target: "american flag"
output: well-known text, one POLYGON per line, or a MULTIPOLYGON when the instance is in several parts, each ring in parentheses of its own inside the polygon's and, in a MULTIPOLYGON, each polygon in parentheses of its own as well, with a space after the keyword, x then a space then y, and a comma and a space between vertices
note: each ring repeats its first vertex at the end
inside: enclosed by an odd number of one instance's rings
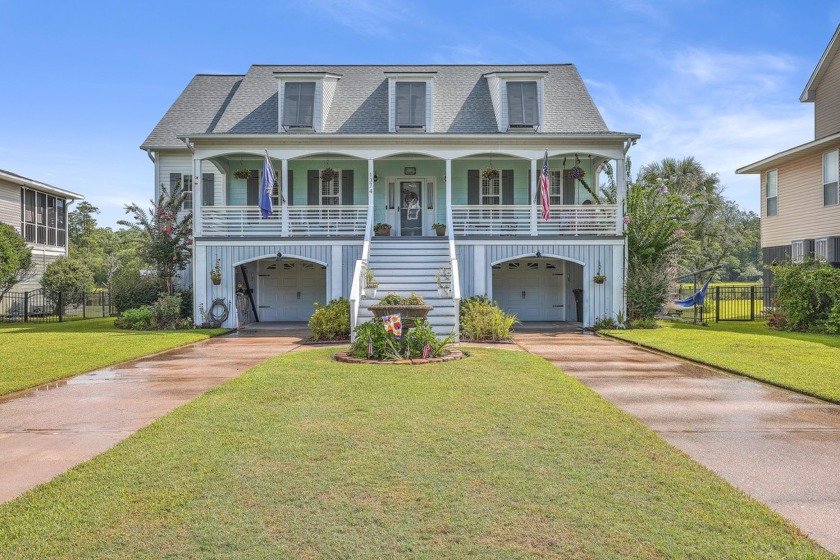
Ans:
POLYGON ((368 357, 371 357, 373 353, 373 346, 372 339, 369 335, 368 342, 368 347, 367 354, 368 352, 368 357))
POLYGON ((429 357, 431 349, 430 345, 427 341, 423 349, 422 357, 425 359, 429 357))
POLYGON ((540 172, 539 178, 542 206, 542 216, 545 221, 550 220, 550 191, 549 187, 550 183, 550 179, 548 161, 548 155, 547 150, 545 152, 543 166, 540 172))

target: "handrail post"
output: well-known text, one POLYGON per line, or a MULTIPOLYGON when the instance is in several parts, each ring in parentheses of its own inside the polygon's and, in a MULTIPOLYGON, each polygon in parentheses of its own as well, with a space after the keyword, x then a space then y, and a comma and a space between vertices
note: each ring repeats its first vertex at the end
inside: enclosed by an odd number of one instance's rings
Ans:
POLYGON ((289 219, 288 192, 289 188, 288 179, 288 159, 284 158, 281 161, 281 175, 280 179, 282 187, 281 196, 281 237, 289 237, 290 233, 289 226, 289 219))
POLYGON ((537 167, 537 159, 531 159, 531 179, 529 187, 531 200, 530 201, 530 236, 538 236, 537 199, 538 186, 537 167))

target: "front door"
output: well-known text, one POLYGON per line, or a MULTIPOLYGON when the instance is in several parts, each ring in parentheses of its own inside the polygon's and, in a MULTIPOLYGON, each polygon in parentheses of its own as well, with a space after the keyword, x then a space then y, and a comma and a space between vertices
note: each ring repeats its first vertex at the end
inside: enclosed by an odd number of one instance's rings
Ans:
POLYGON ((422 181, 400 181, 400 236, 423 236, 423 228, 422 181))

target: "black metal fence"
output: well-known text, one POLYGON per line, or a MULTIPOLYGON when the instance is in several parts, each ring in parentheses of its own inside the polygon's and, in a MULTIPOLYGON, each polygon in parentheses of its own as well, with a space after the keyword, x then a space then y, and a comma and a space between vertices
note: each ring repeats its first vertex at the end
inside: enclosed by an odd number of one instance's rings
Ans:
MULTIPOLYGON (((703 307, 676 310, 672 313, 684 319, 695 319, 699 322, 744 321, 764 320, 772 309, 777 287, 772 286, 744 285, 715 285, 709 286, 703 307)), ((694 294, 696 289, 691 286, 684 285, 679 287, 677 298, 686 298, 694 294)))
POLYGON ((67 297, 61 293, 48 292, 42 288, 26 292, 8 292, 0 298, 0 322, 62 322, 68 320, 111 316, 115 314, 110 292, 106 291, 85 292, 81 296, 67 297))

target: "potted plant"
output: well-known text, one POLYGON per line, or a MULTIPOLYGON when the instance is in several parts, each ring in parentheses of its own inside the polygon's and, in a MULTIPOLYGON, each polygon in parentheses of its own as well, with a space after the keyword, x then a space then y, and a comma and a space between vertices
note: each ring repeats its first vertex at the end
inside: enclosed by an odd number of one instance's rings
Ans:
POLYGON ((321 171, 320 178, 324 181, 330 182, 334 179, 337 174, 335 170, 330 167, 326 167, 321 171))
POLYGON ((409 296, 401 296, 391 293, 382 298, 377 304, 368 306, 375 318, 380 320, 384 317, 390 315, 399 315, 402 323, 405 328, 402 336, 406 336, 408 329, 414 327, 417 321, 424 320, 433 307, 426 304, 422 297, 413 293, 409 296))
POLYGON ((585 176, 585 170, 578 165, 576 165, 570 169, 570 175, 575 179, 582 180, 585 176))
POLYGON ((222 276, 220 262, 220 258, 217 258, 215 266, 210 272, 210 279, 214 285, 220 285, 221 283, 222 276))
POLYGON ((449 297, 451 286, 451 270, 447 267, 442 266, 438 270, 435 275, 438 285, 438 293, 440 297, 449 297))
POLYGON ((365 268, 364 287, 365 285, 364 294, 366 297, 375 298, 378 286, 378 282, 376 281, 374 273, 371 268, 365 268))
POLYGON ((234 177, 240 179, 248 179, 252 177, 252 171, 246 168, 241 168, 233 172, 234 177))
POLYGON ((596 284, 604 284, 606 280, 606 276, 601 274, 601 265, 599 261, 598 267, 597 274, 593 276, 593 282, 596 284))
POLYGON ((385 223, 377 223, 374 227, 374 232, 376 236, 390 236, 391 229, 392 225, 385 223))
POLYGON ((499 178, 499 170, 493 167, 489 167, 482 170, 481 173, 482 178, 488 180, 494 180, 499 178))
POLYGON ((446 233, 446 225, 441 223, 436 223, 432 226, 438 236, 444 236, 446 233))

